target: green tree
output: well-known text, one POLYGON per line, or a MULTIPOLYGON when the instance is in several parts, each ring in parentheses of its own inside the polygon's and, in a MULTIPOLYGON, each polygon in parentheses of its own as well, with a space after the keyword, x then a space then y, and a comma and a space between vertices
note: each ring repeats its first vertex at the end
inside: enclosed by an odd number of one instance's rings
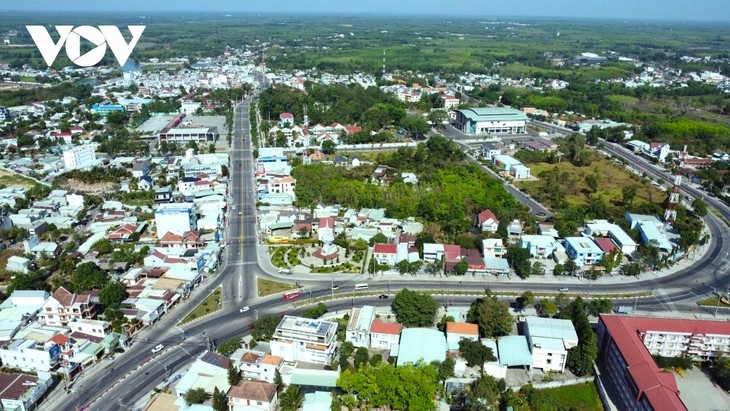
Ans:
POLYGON ((396 315, 397 320, 406 327, 425 327, 433 325, 439 306, 437 302, 429 295, 412 291, 407 288, 404 288, 396 294, 392 304, 392 308, 396 315))
POLYGON ((122 283, 117 281, 110 282, 102 288, 99 294, 99 298, 101 303, 106 307, 115 309, 119 308, 121 303, 127 298, 126 286, 122 283))
POLYGON ((507 259, 520 278, 528 278, 532 273, 531 253, 528 250, 519 246, 519 245, 514 244, 509 246, 508 245, 506 256, 507 259))
POLYGON ((387 407, 392 411, 409 410, 430 411, 435 409, 434 399, 439 388, 437 368, 432 365, 421 364, 415 365, 410 364, 394 367, 386 363, 381 363, 377 366, 366 365, 354 371, 347 370, 340 374, 337 385, 347 394, 341 398, 347 404, 363 409, 375 409, 387 407))
POLYGON ((424 136, 428 132, 430 127, 427 122, 424 118, 419 116, 420 117, 407 117, 403 120, 401 124, 403 128, 409 135, 415 138, 419 138, 424 136))
POLYGON ((535 300, 534 294, 530 291, 528 290, 524 292, 523 292, 521 296, 518 297, 516 301, 519 307, 522 308, 527 307, 533 304, 535 300))
POLYGON ((242 377, 240 371, 231 363, 230 362, 227 371, 227 375, 228 383, 232 386, 237 385, 242 379, 242 377))
POLYGON ((303 404, 304 400, 304 395, 299 388, 295 385, 289 385, 279 398, 281 410, 284 411, 295 411, 301 408, 303 404))
POLYGON ((624 205, 630 208, 633 206, 633 202, 637 194, 637 189, 636 185, 631 184, 622 188, 622 201, 624 205))
POLYGON ((464 410, 469 411, 483 411, 495 409, 498 409, 498 406, 500 398, 500 384, 495 378, 489 375, 481 375, 478 379, 471 384, 470 389, 466 396, 464 410))
POLYGON ((585 176, 585 181, 589 188, 590 193, 595 193, 597 192, 599 187, 600 187, 600 176, 596 173, 590 173, 585 176))
POLYGON ((322 143, 321 147, 322 153, 327 154, 327 155, 334 154, 336 149, 336 143, 331 140, 327 140, 322 143))
POLYGON ((227 400, 226 395, 219 390, 217 386, 216 386, 213 393, 212 398, 212 407, 214 411, 228 411, 227 400))
POLYGON ((254 328, 251 334, 257 341, 269 341, 274 333, 281 320, 279 316, 273 315, 270 316, 262 317, 254 323, 254 328))
POLYGON ((627 276, 638 276, 640 275, 642 271, 642 267, 640 263, 636 262, 631 262, 629 263, 623 264, 621 267, 622 273, 627 276))
POLYGON ((579 296, 570 304, 570 317, 576 330, 578 337, 578 345, 568 351, 568 355, 566 361, 566 366, 577 376, 591 375, 593 371, 593 365, 598 354, 597 338, 591 326, 586 313, 586 308, 581 297, 579 296))
POLYGON ((431 112, 430 112, 428 116, 428 120, 433 124, 431 125, 438 127, 442 127, 442 124, 448 120, 448 114, 443 110, 435 110, 431 112))
POLYGON ((511 332, 513 323, 513 318, 509 311, 509 307, 506 303, 498 301, 497 297, 492 295, 491 290, 485 289, 485 297, 477 299, 472 303, 467 316, 468 322, 478 324, 481 337, 488 338, 498 336, 507 335, 511 332))
POLYGON ((101 288, 106 281, 106 274, 93 262, 89 262, 78 265, 73 274, 71 280, 73 291, 77 293, 83 291, 101 288))
POLYGON ((723 355, 719 355, 714 361, 711 369, 714 376, 718 382, 721 387, 726 390, 730 389, 730 357, 723 355))
POLYGON ((184 397, 185 401, 188 406, 195 404, 202 404, 208 399, 208 395, 203 388, 193 388, 188 390, 184 397))
POLYGON ((239 336, 239 338, 235 338, 227 340, 221 343, 216 346, 216 351, 220 354, 224 356, 228 357, 232 354, 237 350, 241 348, 242 344, 242 340, 239 336))
POLYGON ((379 232, 369 239, 369 244, 371 247, 375 244, 386 244, 388 243, 388 239, 383 233, 379 232))
POLYGON ((319 303, 317 306, 309 308, 302 313, 302 317, 315 319, 319 318, 323 315, 328 311, 328 306, 324 303, 319 303))
POLYGON ((498 360, 494 355, 492 349, 486 346, 479 341, 474 341, 466 339, 459 340, 459 351, 463 358, 467 361, 467 365, 471 367, 474 366, 479 366, 482 376, 484 371, 484 363, 498 360))
POLYGON ((693 201, 692 206, 695 212, 698 216, 703 217, 707 215, 708 211, 708 207, 706 203, 701 199, 698 198, 693 201))
POLYGON ((455 365, 456 363, 454 359, 448 357, 442 362, 435 361, 431 364, 437 369, 438 373, 438 377, 439 381, 444 382, 449 378, 455 377, 455 365))
POLYGON ((274 383, 277 387, 277 393, 280 395, 284 387, 283 379, 281 373, 280 373, 278 368, 275 369, 274 383))
POLYGON ((589 314, 593 316, 597 316, 602 313, 611 313, 613 308, 611 299, 594 299, 589 302, 587 307, 589 314))
POLYGON ((363 365, 368 363, 369 357, 368 349, 364 347, 358 347, 356 351, 355 350, 354 360, 354 364, 356 368, 360 368, 363 365))
POLYGON ((16 274, 10 281, 7 291, 8 294, 12 294, 13 291, 18 290, 41 290, 50 291, 50 286, 45 281, 43 277, 43 273, 39 271, 35 271, 27 274, 16 274))
POLYGON ((540 307, 541 305, 543 312, 548 315, 546 316, 552 317, 556 315, 559 311, 559 309, 557 305, 552 301, 550 300, 544 299, 540 301, 540 307))
POLYGON ((465 274, 468 270, 468 263, 465 259, 461 259, 455 266, 455 270, 458 276, 459 275, 465 275, 465 274))

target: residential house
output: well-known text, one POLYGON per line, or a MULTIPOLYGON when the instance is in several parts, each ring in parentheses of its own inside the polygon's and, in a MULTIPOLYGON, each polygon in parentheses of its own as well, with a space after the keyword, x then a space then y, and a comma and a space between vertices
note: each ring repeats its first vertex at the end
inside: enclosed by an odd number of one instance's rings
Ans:
POLYGON ((55 367, 60 357, 61 349, 58 344, 50 340, 43 343, 34 340, 21 338, 15 340, 8 345, 0 348, 0 360, 5 368, 16 368, 26 372, 35 371, 47 372, 55 367))
POLYGON ((489 232, 493 233, 497 231, 499 225, 499 221, 494 213, 491 210, 487 209, 478 214, 477 219, 479 227, 482 232, 489 232))
POLYGON ((558 243, 552 236, 538 235, 525 235, 520 238, 520 247, 527 249, 534 258, 549 258, 552 253, 558 249, 558 243))
POLYGON ((32 375, 16 373, 0 373, 0 409, 16 411, 28 411, 37 409, 37 404, 53 384, 53 379, 51 373, 40 371, 36 375, 32 375))
POLYGON ((567 358, 568 350, 578 345, 578 338, 574 326, 570 320, 548 318, 544 318, 533 316, 527 316, 525 326, 525 335, 528 341, 532 355, 532 366, 547 371, 552 371, 563 372, 565 368, 567 358))
POLYGON ((595 265, 599 264, 604 254, 602 250, 595 243, 590 237, 567 237, 564 243, 566 254, 575 261, 578 267, 595 265))
POLYGON ((472 341, 479 341, 479 334, 478 325, 476 324, 457 322, 447 322, 446 327, 446 338, 447 344, 450 350, 458 350, 460 341, 464 339, 472 341))
POLYGON ((374 319, 371 324, 369 334, 370 348, 377 349, 385 349, 390 350, 399 343, 401 331, 401 325, 397 323, 384 322, 378 319, 374 319))
POLYGON ((393 244, 374 244, 373 250, 373 254, 372 258, 376 259, 377 262, 382 265, 387 265, 391 267, 395 265, 399 261, 396 261, 397 257, 397 245, 393 244))
POLYGON ((481 154, 484 159, 488 161, 492 161, 495 157, 501 155, 502 151, 501 145, 493 143, 487 143, 482 145, 482 149, 481 154))
POLYGON ((266 382, 242 380, 237 385, 231 386, 227 393, 228 403, 228 407, 230 411, 274 411, 278 410, 278 405, 277 386, 266 382))
POLYGON ((441 96, 442 101, 443 99, 444 109, 447 110, 447 111, 458 107, 460 103, 460 99, 452 95, 446 94, 445 94, 441 96))
POLYGON ((201 388, 210 395, 213 393, 216 387, 224 392, 228 390, 230 386, 228 382, 228 368, 231 361, 224 356, 210 351, 206 351, 197 358, 178 382, 175 388, 175 393, 178 398, 183 398, 187 392, 193 389, 201 388))
POLYGON ((443 362, 446 358, 447 345, 444 333, 438 330, 422 328, 407 328, 402 331, 397 360, 397 367, 408 363, 415 364, 421 361, 427 365, 434 361, 443 362))
POLYGON ((206 242, 202 240, 200 231, 196 230, 187 231, 180 235, 175 234, 169 231, 164 234, 158 241, 159 246, 168 248, 172 247, 188 249, 196 249, 205 247, 206 242))
POLYGON ((108 240, 115 242, 126 242, 134 240, 139 238, 139 236, 144 229, 146 224, 144 223, 125 223, 112 232, 106 235, 108 240))
POLYGON ((506 248, 503 243, 503 239, 499 238, 494 238, 490 239, 482 239, 482 249, 484 258, 503 258, 506 253, 506 248))
POLYGON ((148 158, 143 160, 137 160, 133 162, 132 167, 132 176, 138 179, 143 178, 141 177, 149 175, 151 162, 148 158))
POLYGON ((58 326, 66 326, 72 321, 79 319, 91 319, 96 315, 95 306, 90 294, 78 294, 72 293, 63 287, 59 287, 44 304, 39 315, 42 317, 47 325, 58 326))
POLYGON ((280 369, 283 363, 283 358, 257 351, 246 351, 240 358, 238 365, 239 370, 240 370, 245 378, 250 378, 256 380, 274 383, 275 379, 276 370, 280 369))
POLYGON ((387 185, 393 180, 393 176, 395 171, 392 167, 385 165, 378 165, 371 175, 371 183, 378 185, 387 185))
POLYGON ((637 245, 633 239, 619 226, 606 220, 594 220, 586 223, 585 234, 595 237, 602 237, 607 236, 611 238, 625 255, 631 255, 636 251, 637 245))
POLYGON ((26 274, 30 272, 31 265, 31 261, 26 258, 18 256, 10 256, 7 261, 6 267, 7 271, 17 273, 26 274))
POLYGON ((371 325, 375 317, 374 308, 373 306, 366 305, 362 307, 354 307, 351 311, 347 326, 345 338, 355 346, 358 347, 368 347, 370 344, 370 333, 371 325))
POLYGON ((170 186, 161 187, 156 189, 154 194, 155 198, 155 203, 158 204, 168 203, 172 201, 172 190, 170 186))

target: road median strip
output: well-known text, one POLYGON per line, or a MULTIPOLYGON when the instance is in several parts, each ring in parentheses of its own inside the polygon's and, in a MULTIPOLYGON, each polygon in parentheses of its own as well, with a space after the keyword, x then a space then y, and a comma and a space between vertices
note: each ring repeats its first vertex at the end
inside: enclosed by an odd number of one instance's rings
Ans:
MULTIPOLYGON (((538 293, 534 294, 534 298, 554 298, 562 294, 568 297, 574 298, 579 296, 586 300, 597 299, 620 299, 645 298, 653 296, 653 292, 644 291, 643 292, 631 293, 599 294, 589 293, 585 294, 579 293, 538 293)), ((389 292, 374 292, 361 291, 357 292, 337 293, 333 296, 329 295, 299 301, 293 304, 294 307, 301 307, 327 301, 350 298, 375 297, 385 294, 393 294, 389 292)), ((478 291, 460 291, 438 290, 414 290, 420 293, 424 293, 434 296, 464 296, 483 297, 485 293, 478 291)), ((492 295, 499 297, 518 297, 522 295, 522 292, 499 292, 492 295)))

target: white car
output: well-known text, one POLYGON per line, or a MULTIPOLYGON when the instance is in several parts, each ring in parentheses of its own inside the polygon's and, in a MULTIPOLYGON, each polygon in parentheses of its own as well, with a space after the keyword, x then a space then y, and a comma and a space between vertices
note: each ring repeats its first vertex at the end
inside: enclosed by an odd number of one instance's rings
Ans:
POLYGON ((561 292, 567 292, 569 289, 565 287, 562 287, 561 289, 560 287, 558 291, 561 292))
POLYGON ((164 345, 163 344, 159 344, 152 348, 151 352, 154 354, 155 353, 157 353, 163 350, 164 349, 164 345))
POLYGON ((244 313, 248 311, 249 311, 249 307, 247 306, 243 307, 239 310, 240 313, 244 313))

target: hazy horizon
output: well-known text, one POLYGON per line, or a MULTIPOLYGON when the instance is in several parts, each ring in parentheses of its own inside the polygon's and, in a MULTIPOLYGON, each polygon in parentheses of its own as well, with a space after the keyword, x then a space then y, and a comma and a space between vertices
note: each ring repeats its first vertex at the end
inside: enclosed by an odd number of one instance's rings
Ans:
POLYGON ((609 0, 599 3, 586 0, 524 0, 517 2, 506 0, 479 1, 473 0, 451 0, 446 8, 443 1, 427 0, 403 0, 387 2, 361 2, 345 1, 335 4, 327 0, 309 0, 305 2, 290 0, 280 0, 276 2, 250 2, 243 4, 234 0, 222 0, 202 7, 197 0, 178 0, 173 3, 147 0, 128 0, 123 3, 112 4, 86 0, 78 0, 61 4, 56 0, 39 0, 31 2, 15 2, 4 5, 4 13, 73 13, 85 12, 97 14, 111 13, 130 14, 161 13, 170 14, 179 13, 224 14, 231 13, 292 14, 381 15, 397 17, 404 16, 423 16, 465 18, 530 18, 635 20, 730 22, 730 0, 705 0, 701 2, 686 0, 609 0))

